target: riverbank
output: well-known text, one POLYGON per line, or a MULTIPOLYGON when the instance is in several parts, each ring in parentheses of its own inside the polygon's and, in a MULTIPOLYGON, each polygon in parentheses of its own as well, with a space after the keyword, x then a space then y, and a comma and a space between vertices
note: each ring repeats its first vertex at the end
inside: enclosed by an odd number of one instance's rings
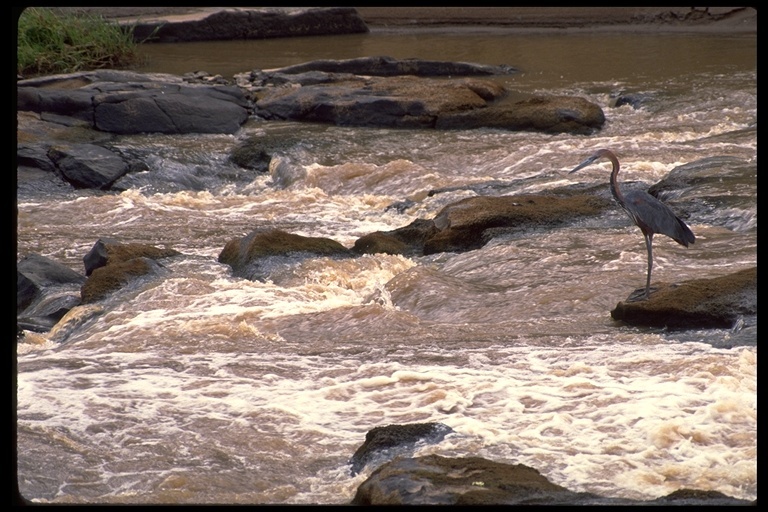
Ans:
MULTIPOLYGON (((540 8, 524 7, 355 7, 362 19, 370 28, 388 28, 466 26, 479 26, 517 28, 529 30, 546 30, 557 29, 687 31, 738 32, 757 32, 757 10, 750 7, 720 7, 702 8, 662 7, 544 7, 540 8)), ((242 7, 70 7, 61 9, 98 13, 121 22, 165 20, 171 22, 190 21, 204 18, 215 12, 226 9, 259 10, 264 8, 242 7)))

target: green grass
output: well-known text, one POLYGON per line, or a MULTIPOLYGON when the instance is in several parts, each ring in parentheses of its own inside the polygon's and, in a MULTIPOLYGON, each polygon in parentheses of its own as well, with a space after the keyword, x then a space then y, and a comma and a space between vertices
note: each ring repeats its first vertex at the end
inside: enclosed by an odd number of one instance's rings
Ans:
POLYGON ((69 14, 58 12, 49 8, 27 8, 21 14, 18 21, 17 58, 17 74, 26 77, 108 68, 117 69, 130 67, 140 61, 137 44, 133 39, 132 29, 124 29, 100 16, 88 14, 69 14))

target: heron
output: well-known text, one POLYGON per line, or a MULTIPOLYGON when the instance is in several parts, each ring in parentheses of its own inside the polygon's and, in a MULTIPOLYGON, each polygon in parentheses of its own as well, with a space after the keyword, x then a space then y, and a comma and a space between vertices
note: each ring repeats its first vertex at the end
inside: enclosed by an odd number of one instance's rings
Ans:
POLYGON ((612 171, 610 177, 610 187, 613 196, 635 224, 639 227, 644 237, 647 250, 647 277, 645 291, 641 299, 646 300, 650 295, 651 274, 653 265, 652 242, 654 234, 662 234, 668 236, 681 245, 687 247, 695 242, 695 235, 687 225, 664 203, 645 191, 635 190, 623 194, 618 184, 617 178, 620 168, 619 161, 613 152, 607 149, 600 149, 568 173, 573 173, 603 158, 608 159, 612 165, 612 171))

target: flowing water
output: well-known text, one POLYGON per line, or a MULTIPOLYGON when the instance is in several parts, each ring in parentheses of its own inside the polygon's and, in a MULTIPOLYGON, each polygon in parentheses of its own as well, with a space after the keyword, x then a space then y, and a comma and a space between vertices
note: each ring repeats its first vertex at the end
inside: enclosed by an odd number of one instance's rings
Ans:
POLYGON ((372 427, 394 423, 443 422, 456 431, 439 444, 419 448, 415 454, 467 455, 532 466, 553 482, 573 490, 650 500, 684 487, 719 491, 736 498, 757 498, 756 327, 678 332, 625 326, 611 320, 609 311, 645 282, 646 258, 642 235, 617 206, 603 218, 497 238, 477 251, 408 257, 379 254, 340 260, 317 258, 276 269, 264 283, 236 278, 216 259, 226 242, 265 225, 303 235, 330 237, 349 247, 363 234, 402 227, 419 218, 432 218, 444 205, 476 194, 468 186, 497 180, 508 184, 503 193, 534 193, 574 182, 608 183, 608 163, 571 175, 566 173, 600 146, 613 149, 622 161, 622 179, 650 186, 676 167, 711 156, 740 161, 717 179, 667 200, 697 207, 688 221, 698 239, 687 249, 662 236, 655 237, 654 282, 716 277, 756 265, 756 35, 529 33, 463 29, 455 31, 380 31, 353 36, 148 46, 146 71, 179 73, 201 70, 226 76, 318 59, 382 55, 514 65, 521 74, 496 78, 515 91, 584 96, 606 110, 606 126, 592 137, 480 130, 447 132, 356 128, 250 121, 237 135, 130 136, 118 143, 146 161, 151 171, 126 178, 126 192, 23 194, 18 195, 18 254, 37 252, 84 273, 82 258, 100 237, 176 248, 184 255, 166 261, 168 275, 124 289, 66 336, 28 334, 17 346, 18 485, 23 497, 37 502, 338 504, 349 502, 372 468, 350 477, 348 460, 372 427), (303 142, 281 157, 292 170, 288 180, 235 168, 226 155, 242 139, 260 133, 295 135, 299 130, 303 142), (611 107, 617 94, 640 94, 652 98, 645 108, 611 107))

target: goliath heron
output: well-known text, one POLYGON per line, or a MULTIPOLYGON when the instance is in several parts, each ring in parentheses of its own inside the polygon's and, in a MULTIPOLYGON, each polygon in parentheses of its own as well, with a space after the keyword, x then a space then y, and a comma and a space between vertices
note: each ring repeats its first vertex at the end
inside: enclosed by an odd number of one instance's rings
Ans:
POLYGON ((631 191, 623 194, 620 189, 617 180, 620 167, 618 159, 610 150, 600 149, 570 172, 573 173, 585 167, 602 158, 608 159, 612 164, 612 171, 610 177, 610 184, 612 195, 642 232, 646 242, 648 260, 647 265, 647 280, 643 298, 648 299, 650 292, 651 273, 653 264, 652 247, 652 237, 657 233, 666 235, 685 247, 695 242, 695 236, 688 226, 664 203, 655 197, 644 191, 631 191))

